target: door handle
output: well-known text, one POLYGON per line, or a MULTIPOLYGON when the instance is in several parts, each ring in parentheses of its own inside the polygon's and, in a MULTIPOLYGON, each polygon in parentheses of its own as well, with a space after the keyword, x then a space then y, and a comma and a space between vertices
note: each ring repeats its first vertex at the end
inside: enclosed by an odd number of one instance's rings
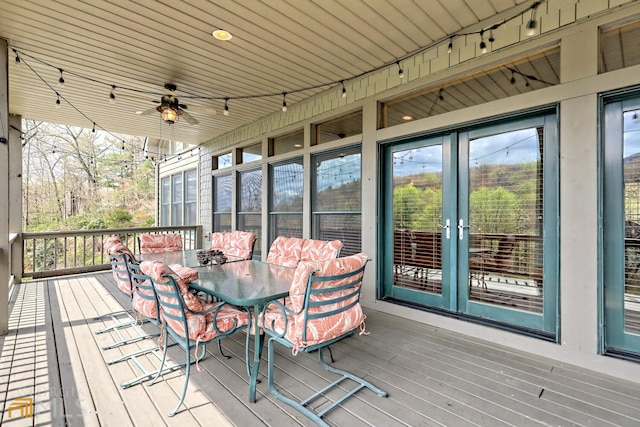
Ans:
POLYGON ((469 228, 468 224, 467 226, 464 225, 464 221, 463 219, 459 219, 458 226, 457 224, 459 240, 463 240, 464 236, 464 229, 466 228, 468 229, 469 228))
POLYGON ((445 225, 440 225, 445 231, 445 236, 448 241, 450 238, 450 221, 448 218, 445 222, 445 225))

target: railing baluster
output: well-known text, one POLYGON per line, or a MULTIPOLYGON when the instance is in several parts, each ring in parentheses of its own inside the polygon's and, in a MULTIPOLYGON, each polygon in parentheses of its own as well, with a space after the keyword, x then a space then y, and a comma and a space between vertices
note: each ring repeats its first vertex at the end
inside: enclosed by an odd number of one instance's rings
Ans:
POLYGON ((23 271, 21 276, 34 278, 47 277, 110 269, 110 265, 102 247, 102 242, 104 238, 115 234, 123 236, 125 242, 134 252, 138 252, 137 237, 143 233, 157 233, 176 232, 182 234, 186 249, 195 249, 202 246, 202 226, 176 226, 171 227, 145 227, 122 229, 78 230, 72 231, 53 232, 23 233, 23 261, 21 267, 23 271), (58 256, 63 256, 65 260, 58 260, 58 256), (59 239, 64 239, 63 243, 59 239))

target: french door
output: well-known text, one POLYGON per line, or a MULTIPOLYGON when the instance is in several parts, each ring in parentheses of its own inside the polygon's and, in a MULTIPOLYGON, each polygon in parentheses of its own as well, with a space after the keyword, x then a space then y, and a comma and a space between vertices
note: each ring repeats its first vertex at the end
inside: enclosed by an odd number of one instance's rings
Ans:
POLYGON ((640 96, 629 99, 618 99, 604 104, 603 173, 603 239, 604 351, 610 353, 630 353, 636 356, 640 355, 640 118, 640 96))
POLYGON ((557 129, 555 112, 433 136, 398 142, 384 147, 384 237, 383 298, 439 309, 478 319, 523 329, 552 338, 556 336, 557 322, 557 154, 557 129))

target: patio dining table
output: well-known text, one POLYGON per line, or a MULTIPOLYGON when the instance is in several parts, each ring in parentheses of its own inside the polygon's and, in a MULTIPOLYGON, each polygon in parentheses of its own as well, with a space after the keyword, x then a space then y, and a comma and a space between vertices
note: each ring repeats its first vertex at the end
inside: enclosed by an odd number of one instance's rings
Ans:
MULTIPOLYGON (((197 250, 165 252, 139 254, 139 261, 159 261, 168 265, 177 264, 192 268, 198 272, 198 277, 197 281, 189 283, 189 287, 197 291, 205 293, 233 305, 246 308, 250 315, 250 320, 253 324, 252 331, 259 331, 259 314, 266 303, 270 301, 288 296, 295 272, 295 268, 251 260, 240 260, 230 256, 225 264, 215 264, 199 265, 196 254, 197 250)), ((264 335, 257 333, 254 340, 253 362, 248 359, 248 351, 246 361, 249 377, 249 402, 256 402, 256 388, 258 373, 264 341, 264 335)), ((249 333, 247 339, 247 351, 249 347, 249 333)))
MULTIPOLYGON (((260 313, 265 304, 270 301, 288 296, 290 287, 294 277, 295 268, 282 266, 253 260, 248 260, 215 265, 198 266, 194 269, 198 271, 198 280, 189 284, 191 288, 205 293, 235 306, 247 308, 250 315, 250 320, 253 324, 252 330, 255 335, 254 340, 254 352, 252 365, 248 359, 248 352, 246 360, 250 378, 249 387, 249 402, 256 402, 256 385, 264 340, 264 336, 259 333, 260 329, 258 323, 260 313)), ((247 334, 246 346, 248 351, 250 331, 247 334)))

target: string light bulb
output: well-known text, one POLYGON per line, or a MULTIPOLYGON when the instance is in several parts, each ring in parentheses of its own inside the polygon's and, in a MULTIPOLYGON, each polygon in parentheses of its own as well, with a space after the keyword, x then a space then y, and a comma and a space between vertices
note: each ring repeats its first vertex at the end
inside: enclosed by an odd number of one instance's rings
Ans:
POLYGON ((484 30, 481 30, 480 32, 480 36, 481 40, 479 46, 481 53, 483 54, 487 52, 487 46, 485 41, 484 40, 484 30))
POLYGON ((59 68, 60 76, 58 82, 58 86, 62 88, 64 85, 65 81, 63 77, 63 69, 61 68, 59 68))
POLYGON ((228 102, 229 98, 225 98, 224 110, 223 112, 224 116, 229 116, 230 114, 229 108, 228 106, 228 102))
POLYGON ((397 62, 396 60, 396 64, 398 67, 398 76, 401 80, 404 76, 404 73, 402 68, 401 67, 399 59, 397 62))
POLYGON ((453 37, 450 37, 447 51, 448 51, 449 54, 451 54, 453 49, 453 37))
POLYGON ((287 109, 286 97, 287 93, 285 92, 282 93, 283 97, 282 108, 282 112, 287 112, 288 107, 287 109))
POLYGON ((531 36, 535 35, 537 26, 536 13, 537 8, 541 2, 537 1, 532 4, 531 9, 532 10, 530 19, 527 23, 526 28, 526 34, 527 36, 531 36))
POLYGON ((511 77, 510 82, 512 85, 516 83, 516 80, 514 74, 514 72, 515 71, 511 70, 511 77))
POLYGON ((111 89, 109 96, 109 102, 113 104, 116 102, 116 96, 114 92, 117 86, 113 85, 112 84, 111 89))
POLYGON ((342 98, 346 98, 347 97, 347 93, 346 88, 344 83, 344 79, 342 82, 341 80, 342 88, 342 92, 341 94, 342 98))
POLYGON ((495 39, 494 35, 493 34, 493 29, 490 29, 490 33, 488 38, 488 42, 492 44, 494 43, 495 39))
POLYGON ((92 132, 95 133, 96 129, 96 124, 94 121, 93 124, 92 132))
POLYGON ((21 60, 18 53, 14 48, 13 50, 15 54, 16 55, 15 60, 16 65, 20 65, 21 61, 21 60))
POLYGON ((59 94, 56 92, 57 98, 56 103, 56 107, 58 110, 61 106, 61 103, 59 94))

